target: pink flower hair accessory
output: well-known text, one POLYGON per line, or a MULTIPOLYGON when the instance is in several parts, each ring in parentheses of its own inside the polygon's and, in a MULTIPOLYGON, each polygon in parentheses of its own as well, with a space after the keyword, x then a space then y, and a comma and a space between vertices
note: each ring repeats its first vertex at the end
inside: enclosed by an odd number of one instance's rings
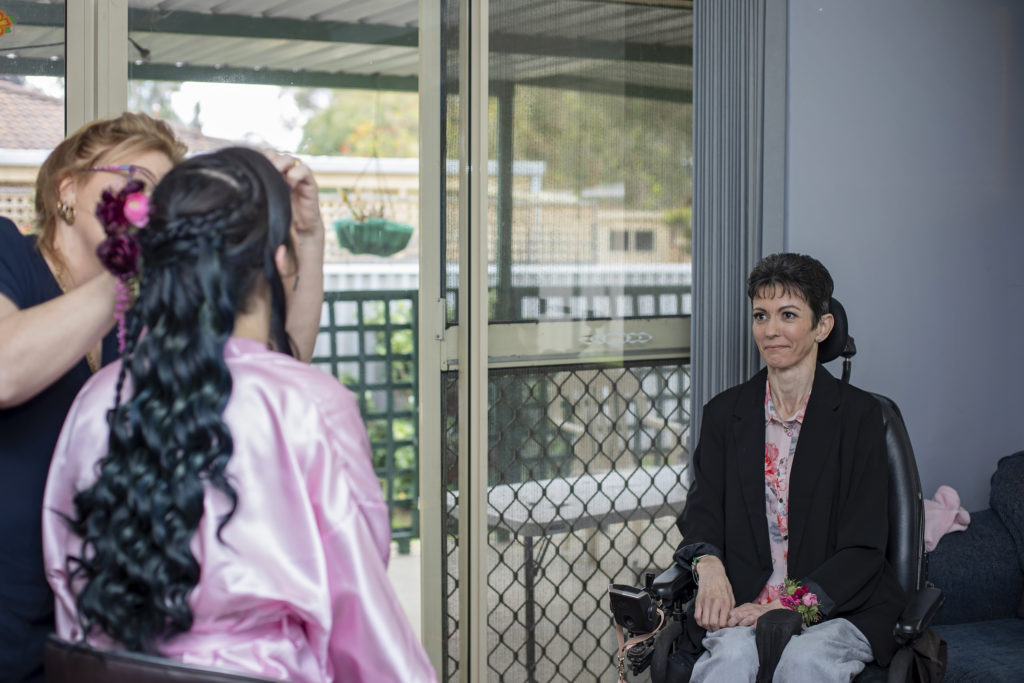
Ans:
POLYGON ((141 180, 131 180, 116 193, 110 189, 104 190, 96 209, 96 216, 103 226, 107 237, 97 246, 97 255, 102 264, 117 278, 114 315, 118 325, 117 335, 119 352, 123 354, 126 346, 125 316, 138 296, 141 268, 141 247, 136 234, 149 223, 149 197, 143 192, 144 184, 141 180))

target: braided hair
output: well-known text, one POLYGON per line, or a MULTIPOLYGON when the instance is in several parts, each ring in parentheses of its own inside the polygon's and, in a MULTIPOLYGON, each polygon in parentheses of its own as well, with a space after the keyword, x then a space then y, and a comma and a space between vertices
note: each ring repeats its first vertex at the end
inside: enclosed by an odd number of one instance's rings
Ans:
POLYGON ((114 407, 109 413, 109 452, 100 462, 98 480, 75 496, 71 530, 82 539, 81 555, 67 558, 71 586, 81 586, 76 595, 78 618, 85 638, 97 629, 132 651, 155 652, 158 641, 189 630, 194 619, 187 600, 200 578, 200 568, 189 545, 203 515, 204 488, 208 485, 231 501, 228 513, 218 520, 218 538, 237 507, 238 496, 225 471, 233 450, 232 436, 222 417, 233 385, 223 352, 237 317, 260 287, 270 287, 271 337, 279 350, 295 355, 284 328, 286 300, 273 255, 281 244, 290 251, 290 193, 282 176, 262 154, 243 148, 230 148, 187 160, 169 172, 152 194, 149 226, 138 233, 143 264, 139 296, 127 319, 128 344, 118 380, 114 407), (131 397, 120 402, 126 377, 130 379, 131 397))

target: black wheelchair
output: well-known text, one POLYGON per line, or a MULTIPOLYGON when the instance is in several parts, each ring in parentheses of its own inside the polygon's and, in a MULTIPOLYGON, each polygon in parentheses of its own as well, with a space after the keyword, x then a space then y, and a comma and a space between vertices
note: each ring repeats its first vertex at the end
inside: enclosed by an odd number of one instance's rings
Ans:
MULTIPOLYGON (((882 408, 888 458, 889 490, 889 539, 886 555, 909 599, 893 633, 901 646, 888 666, 884 668, 872 663, 854 679, 855 683, 896 682, 914 681, 915 647, 925 638, 938 638, 927 628, 944 601, 941 591, 928 584, 924 548, 924 509, 920 481, 912 446, 901 414, 895 403, 885 396, 874 394, 882 408)), ((676 683, 689 680, 690 662, 676 652, 676 642, 682 633, 687 607, 697 591, 691 571, 675 564, 659 575, 647 574, 643 587, 612 585, 609 592, 613 619, 634 642, 659 627, 658 609, 664 614, 664 625, 651 637, 630 647, 625 654, 634 676, 650 667, 652 683, 676 683)), ((832 298, 829 308, 835 319, 833 331, 819 347, 819 361, 825 363, 843 356, 842 381, 849 381, 851 359, 857 350, 849 333, 847 316, 841 304, 832 298)))

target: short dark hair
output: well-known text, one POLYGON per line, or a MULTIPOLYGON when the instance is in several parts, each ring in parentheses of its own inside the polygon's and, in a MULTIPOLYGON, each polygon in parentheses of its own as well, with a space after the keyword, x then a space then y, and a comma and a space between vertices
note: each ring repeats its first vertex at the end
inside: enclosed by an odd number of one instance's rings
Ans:
POLYGON ((834 286, 833 280, 829 272, 821 262, 811 256, 793 253, 777 253, 762 258, 753 268, 748 278, 747 289, 748 297, 752 300, 766 290, 779 291, 786 294, 798 294, 807 302, 814 316, 814 324, 818 323, 823 315, 827 314, 834 286))

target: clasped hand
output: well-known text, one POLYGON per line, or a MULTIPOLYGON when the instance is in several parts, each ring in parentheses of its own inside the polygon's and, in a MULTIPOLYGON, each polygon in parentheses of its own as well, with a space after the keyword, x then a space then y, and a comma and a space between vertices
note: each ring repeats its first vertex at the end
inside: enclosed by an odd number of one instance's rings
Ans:
POLYGON ((731 585, 721 561, 717 557, 709 556, 700 561, 697 570, 700 578, 695 603, 694 616, 697 624, 711 632, 727 627, 738 626, 754 626, 761 615, 767 612, 782 607, 778 600, 762 605, 751 603, 736 604, 731 585))

